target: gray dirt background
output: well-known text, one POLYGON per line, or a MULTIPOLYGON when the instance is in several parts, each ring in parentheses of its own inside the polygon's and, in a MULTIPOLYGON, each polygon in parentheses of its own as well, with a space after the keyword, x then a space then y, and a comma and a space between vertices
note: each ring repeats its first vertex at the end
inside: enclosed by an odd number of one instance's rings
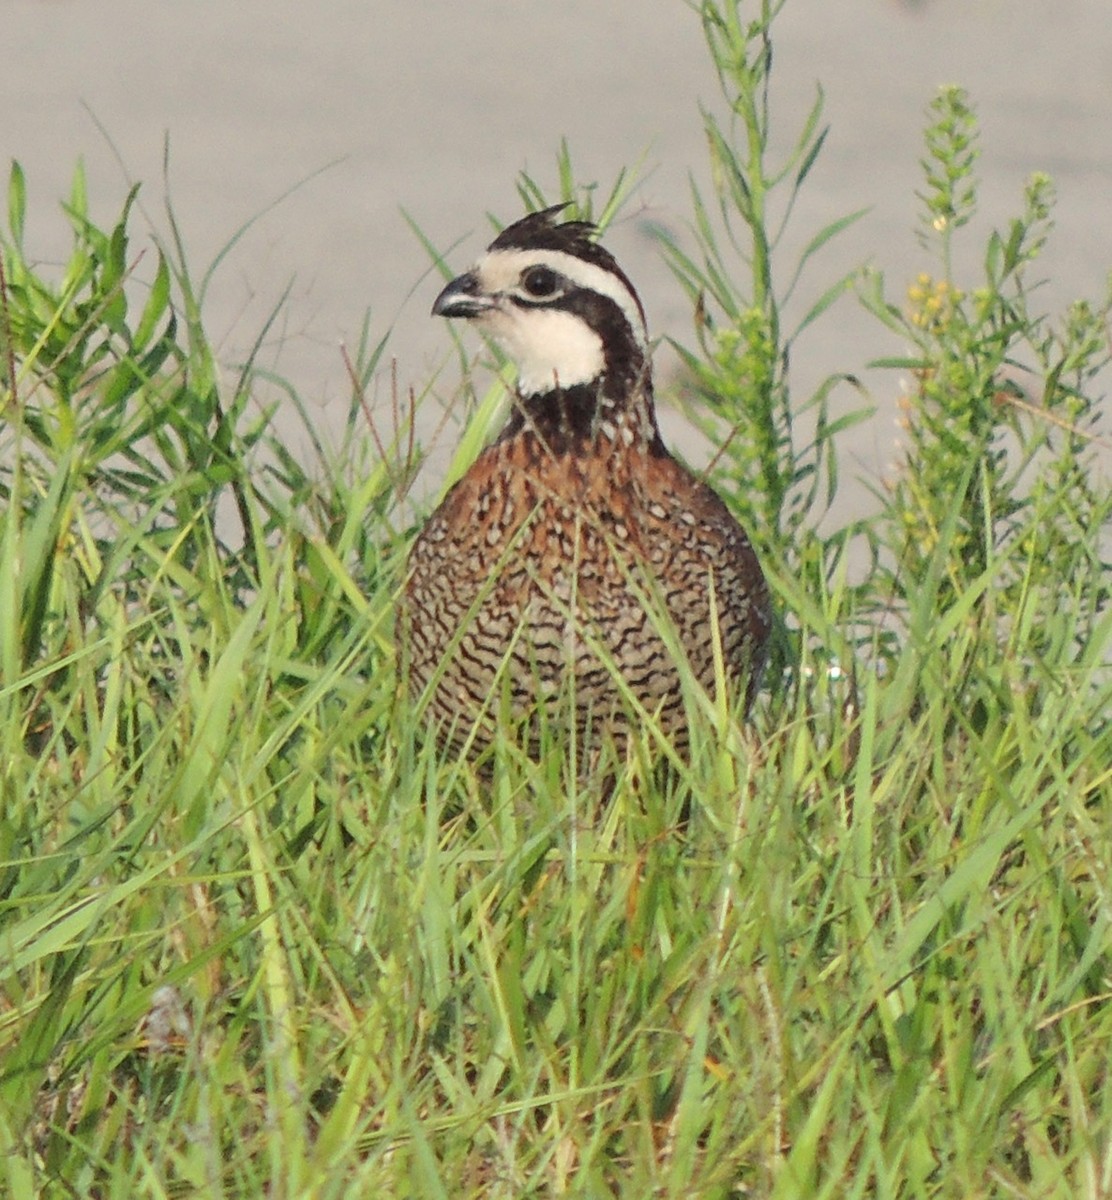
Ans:
MULTIPOLYGON (((627 219, 607 238, 645 299, 653 334, 686 337, 691 327, 686 301, 646 236, 645 218, 681 231, 688 214, 688 177, 708 180, 699 105, 717 102, 698 18, 681 0, 315 0, 3 0, 4 66, 0 83, 0 164, 16 157, 26 170, 31 201, 27 241, 45 260, 64 251, 67 230, 58 208, 79 155, 86 163, 94 214, 108 222, 120 208, 128 180, 142 180, 145 211, 164 233, 163 141, 169 135, 171 196, 195 269, 202 270, 247 219, 263 214, 226 257, 206 296, 208 324, 228 365, 242 355, 291 278, 289 305, 262 358, 319 411, 322 429, 338 427, 348 400, 340 344, 355 342, 368 307, 376 336, 390 328, 399 381, 450 396, 459 373, 443 325, 427 316, 436 288, 424 252, 400 213, 403 206, 462 270, 488 238, 487 211, 510 220, 520 211, 513 183, 523 167, 555 190, 554 156, 562 136, 569 139, 580 178, 607 184, 619 166, 643 159, 650 170, 627 219)), ((1103 295, 1112 265, 1112 6, 1105 0, 790 0, 777 24, 774 101, 782 144, 796 132, 821 81, 831 135, 784 238, 782 272, 819 226, 861 206, 871 211, 812 266, 800 296, 808 304, 840 273, 865 260, 886 271, 895 297, 926 264, 914 235, 924 108, 940 84, 958 82, 971 91, 982 124, 981 213, 970 247, 1020 211, 1023 182, 1035 169, 1050 172, 1058 189, 1057 229, 1045 255, 1043 302, 1053 312, 1075 297, 1103 295)), ((899 352, 887 332, 845 299, 802 342, 793 366, 796 394, 802 398, 829 372, 860 371, 870 358, 899 352)), ((898 376, 864 374, 880 411, 847 449, 846 470, 875 481, 893 460, 898 376)), ((695 459, 701 452, 674 416, 666 426, 695 459)), ((850 487, 845 503, 866 503, 864 489, 850 487)), ((375 400, 389 394, 384 374, 375 400)))

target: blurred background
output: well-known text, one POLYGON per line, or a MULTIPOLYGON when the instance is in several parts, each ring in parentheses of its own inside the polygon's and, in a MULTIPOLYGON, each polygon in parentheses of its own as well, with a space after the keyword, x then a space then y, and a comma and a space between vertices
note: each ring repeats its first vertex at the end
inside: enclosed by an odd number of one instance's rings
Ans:
MULTIPOLYGON (((438 284, 403 208, 459 270, 490 240, 489 212, 508 222, 521 212, 514 181, 524 168, 555 195, 557 148, 566 136, 580 182, 596 181, 603 196, 621 165, 644 165, 637 197, 607 239, 643 295, 654 335, 690 338, 690 308, 647 232, 654 223, 681 235, 690 215, 689 180, 709 182, 699 104, 716 107, 718 97, 697 14, 682 0, 420 0, 235 0, 3 0, 4 67, 0 82, 0 161, 20 160, 29 191, 28 251, 43 261, 62 255, 69 240, 60 207, 79 156, 86 163, 92 212, 104 223, 116 218, 131 180, 143 183, 133 252, 149 227, 165 234, 168 193, 198 276, 248 221, 258 217, 222 262, 206 295, 207 325, 229 367, 244 356, 287 284, 292 291, 261 358, 319 412, 322 429, 340 427, 350 391, 340 347, 357 343, 367 309, 375 338, 389 331, 399 384, 451 397, 459 377, 446 328, 428 315, 438 284)), ((982 123, 981 209, 959 264, 974 286, 985 236, 1021 212, 1023 182, 1036 169, 1051 174, 1058 193, 1056 229, 1041 263, 1043 305, 1054 313, 1074 298, 1103 296, 1112 264, 1112 15, 1105 0, 790 0, 776 24, 773 104, 783 147, 792 142, 821 84, 832 133, 796 208, 782 247, 781 279, 788 279, 799 251, 822 225, 861 207, 870 211, 812 263, 799 296, 807 307, 843 272, 866 262, 884 271, 895 299, 928 262, 915 237, 924 109, 942 83, 967 87, 982 123)), ((874 481, 894 459, 899 378, 894 372, 863 372, 867 360, 902 350, 850 297, 841 301, 807 332, 793 363, 794 393, 801 401, 833 371, 858 372, 879 408, 876 420, 851 435, 843 470, 874 481)), ((389 371, 383 371, 372 399, 389 399, 389 371)), ((682 422, 667 423, 683 445, 682 422)))

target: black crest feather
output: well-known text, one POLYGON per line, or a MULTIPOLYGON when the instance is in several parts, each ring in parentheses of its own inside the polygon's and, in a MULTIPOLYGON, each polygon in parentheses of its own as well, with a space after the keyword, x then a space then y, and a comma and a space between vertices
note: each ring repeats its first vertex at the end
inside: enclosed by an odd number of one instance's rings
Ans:
POLYGON ((530 213, 503 229, 489 246, 488 250, 509 249, 541 249, 562 250, 573 254, 585 244, 591 244, 598 229, 590 222, 577 220, 560 223, 557 218, 571 203, 566 201, 535 212, 530 213))
POLYGON ((557 215, 567 208, 570 202, 563 202, 527 215, 503 229, 489 246, 488 250, 549 250, 563 252, 617 273, 617 265, 612 255, 595 241, 598 230, 592 222, 580 220, 558 222, 557 215))
POLYGON ((571 204, 566 201, 527 215, 503 229, 489 246, 488 251, 507 250, 548 250, 566 253, 606 270, 620 279, 632 295, 644 321, 644 313, 640 300, 627 277, 613 256, 595 240, 598 233, 597 226, 591 222, 582 220, 559 222, 556 217, 571 204))

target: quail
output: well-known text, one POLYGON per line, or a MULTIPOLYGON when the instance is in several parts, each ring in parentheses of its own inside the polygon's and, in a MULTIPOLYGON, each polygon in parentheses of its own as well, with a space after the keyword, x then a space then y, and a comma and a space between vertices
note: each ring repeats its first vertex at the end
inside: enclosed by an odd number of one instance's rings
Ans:
POLYGON ((562 204, 526 216, 502 230, 473 268, 446 285, 433 304, 433 315, 470 321, 502 347, 519 372, 508 421, 423 525, 409 554, 401 614, 406 669, 413 698, 424 697, 444 743, 482 754, 502 719, 522 720, 526 744, 536 750, 539 723, 573 725, 583 744, 595 744, 602 734, 626 735, 648 716, 678 742, 686 739, 683 673, 713 694, 721 677, 751 700, 765 661, 771 621, 769 590, 749 538, 718 495, 667 451, 658 429, 653 400, 650 351, 643 307, 630 281, 587 221, 560 219, 562 204))

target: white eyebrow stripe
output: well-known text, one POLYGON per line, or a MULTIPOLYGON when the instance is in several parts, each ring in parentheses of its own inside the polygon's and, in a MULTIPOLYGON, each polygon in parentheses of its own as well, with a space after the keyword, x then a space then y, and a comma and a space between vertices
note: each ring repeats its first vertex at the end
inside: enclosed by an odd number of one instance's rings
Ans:
POLYGON ((532 266, 546 266, 572 281, 576 285, 603 295, 615 302, 623 313, 634 335, 643 349, 648 347, 647 330, 638 301, 623 281, 608 270, 566 252, 550 250, 509 250, 490 251, 480 259, 475 268, 484 285, 484 291, 514 291, 523 271, 532 266))

